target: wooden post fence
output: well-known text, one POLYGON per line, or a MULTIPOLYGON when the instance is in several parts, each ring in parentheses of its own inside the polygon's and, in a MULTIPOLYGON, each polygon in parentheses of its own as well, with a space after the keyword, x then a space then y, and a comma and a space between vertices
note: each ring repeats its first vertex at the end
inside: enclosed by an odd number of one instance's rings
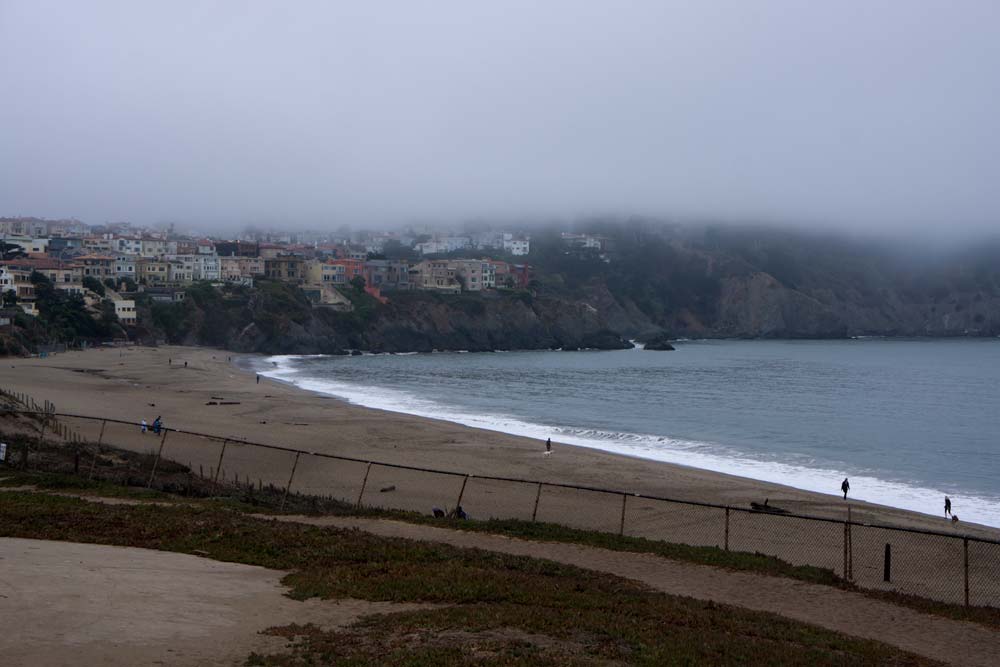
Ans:
POLYGON ((373 463, 368 461, 361 489, 356 503, 356 507, 360 508, 361 506, 363 496, 366 487, 367 481, 372 464, 373 463))
POLYGON ((541 493, 542 489, 542 483, 538 483, 538 484, 532 517, 532 522, 536 521, 537 512, 541 493))
POLYGON ((222 446, 218 463, 215 476, 212 483, 217 483, 219 474, 219 471, 221 471, 223 458, 226 450, 228 439, 225 439, 222 446))
POLYGON ((163 433, 156 457, 155 457, 151 471, 150 477, 146 488, 151 488, 152 484, 154 480, 156 471, 164 446, 167 435, 169 431, 167 429, 163 429, 163 433))
POLYGON ((463 498, 467 483, 472 476, 473 475, 466 475, 463 480, 462 484, 458 498, 456 502, 456 510, 461 506, 462 498, 463 498))
POLYGON ((725 517, 724 540, 724 550, 729 551, 730 520, 730 510, 729 506, 726 506, 725 511, 725 517))
POLYGON ((288 483, 285 488, 281 504, 279 509, 283 511, 287 497, 289 493, 290 488, 297 466, 298 461, 300 456, 300 452, 296 452, 296 454, 291 472, 288 483))

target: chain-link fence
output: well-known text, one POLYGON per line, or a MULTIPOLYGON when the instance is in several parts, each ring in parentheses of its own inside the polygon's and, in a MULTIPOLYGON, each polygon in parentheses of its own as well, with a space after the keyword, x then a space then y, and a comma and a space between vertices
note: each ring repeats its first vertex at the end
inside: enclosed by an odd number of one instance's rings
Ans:
POLYGON ((323 508, 322 502, 337 503, 340 508, 362 507, 464 516, 473 519, 513 519, 552 523, 574 528, 775 557, 789 563, 824 568, 861 587, 910 594, 950 603, 1000 608, 1000 542, 988 537, 800 515, 765 506, 746 508, 688 501, 561 483, 467 474, 312 452, 172 428, 158 429, 122 420, 56 413, 53 405, 11 392, 1 392, 8 406, 2 409, 4 435, 23 435, 24 446, 7 451, 7 465, 32 467, 32 457, 46 458, 49 447, 72 445, 73 459, 61 458, 61 466, 84 475, 187 492, 216 489, 221 485, 272 497, 278 506, 323 508))

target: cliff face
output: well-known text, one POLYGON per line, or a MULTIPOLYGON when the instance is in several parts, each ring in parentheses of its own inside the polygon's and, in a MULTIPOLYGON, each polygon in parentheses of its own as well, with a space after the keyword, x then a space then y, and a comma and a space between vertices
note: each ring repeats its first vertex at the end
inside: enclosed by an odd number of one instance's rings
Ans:
MULTIPOLYGON (((534 297, 526 293, 511 295, 467 295, 444 297, 415 293, 394 294, 389 303, 345 313, 315 307, 305 313, 293 311, 285 315, 278 313, 266 298, 248 304, 236 326, 231 327, 219 344, 234 350, 282 354, 315 353, 339 353, 351 349, 385 352, 448 350, 486 351, 518 349, 583 348, 617 349, 631 346, 621 336, 610 330, 606 320, 597 309, 584 302, 534 297)), ((184 343, 206 343, 203 331, 195 327, 184 343)))
POLYGON ((858 290, 808 289, 791 289, 769 274, 758 272, 750 275, 726 278, 722 283, 715 319, 709 322, 682 316, 673 333, 679 336, 791 338, 835 338, 849 336, 1000 336, 1000 297, 979 291, 967 292, 956 291, 940 292, 933 298, 915 299, 895 289, 882 289, 870 294, 858 290))

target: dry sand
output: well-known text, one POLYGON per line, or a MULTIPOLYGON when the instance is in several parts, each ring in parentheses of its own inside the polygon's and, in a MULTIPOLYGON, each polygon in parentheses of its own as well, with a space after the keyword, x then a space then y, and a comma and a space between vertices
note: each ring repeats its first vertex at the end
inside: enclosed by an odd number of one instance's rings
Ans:
POLYGON ((313 623, 325 628, 343 627, 364 615, 427 607, 423 605, 381 603, 352 600, 298 602, 284 596, 285 589, 279 582, 285 573, 253 566, 220 562, 189 555, 123 547, 5 538, 0 540, 0 663, 10 666, 147 665, 243 665, 250 652, 280 651, 286 640, 257 634, 272 626, 313 623))
MULTIPOLYGON (((648 461, 555 443, 550 457, 544 454, 544 442, 439 421, 360 407, 263 378, 260 383, 228 361, 231 353, 203 348, 163 347, 75 352, 42 359, 14 359, 0 368, 0 388, 29 393, 36 401, 51 400, 59 412, 137 421, 161 416, 168 427, 363 459, 483 475, 568 483, 740 507, 769 498, 770 503, 796 512, 843 520, 849 505, 842 498, 676 465, 648 461)), ((625 533, 694 544, 723 546, 727 537, 725 511, 628 497, 613 495, 545 487, 537 506, 537 519, 617 532, 625 515, 625 533)), ((962 601, 962 541, 855 527, 851 534, 854 578, 860 583, 962 601), (882 584, 882 556, 885 543, 893 544, 894 574, 891 584, 882 584)), ((452 508, 461 494, 463 507, 474 517, 532 517, 538 486, 410 472, 374 466, 364 484, 364 504, 428 511, 434 506, 452 508)), ((224 476, 286 486, 294 466, 293 491, 330 495, 356 501, 360 494, 367 466, 304 455, 296 464, 294 455, 227 443, 222 467, 224 476)), ((732 512, 727 536, 732 549, 770 553, 794 562, 843 570, 844 525, 732 512)), ((853 519, 963 534, 967 532, 995 538, 1000 532, 963 523, 956 527, 941 518, 851 500, 853 519)), ((970 586, 973 603, 1000 604, 1000 547, 972 544, 970 586)), ((218 465, 222 444, 171 432, 165 444, 164 455, 208 473, 218 465)), ((103 442, 155 452, 160 440, 135 428, 107 424, 103 442)), ((96 441, 99 423, 63 420, 96 441)))

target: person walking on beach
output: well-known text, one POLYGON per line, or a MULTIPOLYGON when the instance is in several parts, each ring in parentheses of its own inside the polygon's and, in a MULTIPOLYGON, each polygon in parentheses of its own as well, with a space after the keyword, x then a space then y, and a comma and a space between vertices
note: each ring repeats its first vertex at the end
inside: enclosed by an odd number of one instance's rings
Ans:
POLYGON ((260 380, 260 375, 258 374, 256 374, 256 382, 259 386, 260 380))
POLYGON ((951 501, 949 497, 945 495, 944 508, 945 516, 947 517, 952 514, 952 510, 951 501))
POLYGON ((550 454, 551 452, 551 438, 547 438, 546 445, 546 454, 550 454))
POLYGON ((160 415, 153 422, 152 426, 154 434, 159 434, 161 430, 162 424, 160 415))
POLYGON ((141 433, 146 433, 148 429, 148 425, 146 420, 144 417, 141 421, 141 433))
POLYGON ((841 485, 841 489, 844 495, 844 499, 846 500, 847 496, 850 486, 848 478, 845 478, 841 485))

